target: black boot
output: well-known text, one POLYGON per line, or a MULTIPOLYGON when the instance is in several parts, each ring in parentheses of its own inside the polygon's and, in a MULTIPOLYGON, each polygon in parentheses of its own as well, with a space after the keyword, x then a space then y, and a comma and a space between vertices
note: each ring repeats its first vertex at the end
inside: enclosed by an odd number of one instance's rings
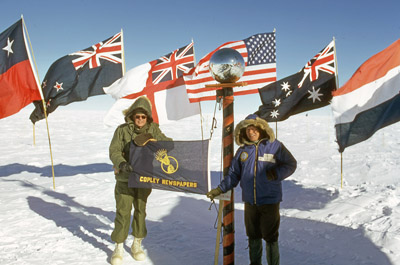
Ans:
POLYGON ((267 243, 269 242, 266 243, 266 252, 268 265, 279 265, 280 263, 280 257, 279 250, 278 241, 274 241, 276 242, 267 243))
POLYGON ((262 240, 261 238, 259 239, 249 239, 249 255, 251 264, 249 265, 261 265, 262 255, 262 240))

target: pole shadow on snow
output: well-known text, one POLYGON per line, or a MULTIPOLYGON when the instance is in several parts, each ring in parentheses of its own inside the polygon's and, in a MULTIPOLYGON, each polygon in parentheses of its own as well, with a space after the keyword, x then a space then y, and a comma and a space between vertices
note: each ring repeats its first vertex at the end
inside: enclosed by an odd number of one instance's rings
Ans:
POLYGON ((27 199, 29 206, 33 211, 45 218, 54 222, 59 227, 66 228, 73 235, 101 250, 107 253, 107 256, 110 256, 112 252, 107 245, 102 241, 107 241, 112 244, 109 235, 100 230, 109 230, 110 227, 94 216, 89 216, 82 212, 74 212, 71 207, 60 205, 52 202, 48 202, 39 197, 29 196, 27 199), (96 237, 101 237, 101 241, 97 240, 96 237))
MULTIPOLYGON (((282 182, 283 190, 283 201, 280 206, 283 209, 291 209, 306 210, 319 209, 324 208, 326 204, 335 199, 340 195, 337 191, 333 192, 320 188, 306 188, 298 184, 298 182, 289 178, 282 182)), ((217 171, 211 171, 211 187, 216 188, 220 182, 220 179, 224 177, 217 171)), ((242 191, 239 184, 234 191, 235 202, 242 202, 242 191)))
MULTIPOLYGON (((66 165, 62 164, 54 165, 54 169, 56 177, 65 177, 72 176, 80 174, 86 174, 106 172, 112 172, 112 165, 105 163, 94 163, 92 164, 80 165, 74 166, 66 165)), ((32 173, 37 173, 44 177, 52 177, 52 170, 51 166, 40 167, 21 164, 19 163, 14 163, 8 165, 0 166, 0 177, 6 177, 14 174, 18 174, 24 172, 24 171, 32 173)))
POLYGON ((91 206, 86 206, 76 202, 74 198, 66 194, 46 189, 28 182, 19 180, 2 180, 5 181, 10 181, 19 182, 21 186, 40 191, 45 195, 46 195, 62 202, 60 203, 49 202, 41 198, 33 196, 28 196, 27 199, 28 204, 31 210, 44 218, 54 222, 58 227, 62 227, 68 230, 73 235, 90 244, 94 247, 104 251, 109 258, 113 252, 108 246, 115 243, 111 241, 110 234, 102 232, 105 231, 110 231, 115 215, 115 211, 105 211, 100 208, 91 206))
MULTIPOLYGON (((162 220, 154 220, 150 214, 147 218, 148 235, 143 242, 144 247, 152 264, 175 265, 186 264, 199 265, 212 263, 214 257, 216 234, 216 224, 217 210, 204 195, 195 196, 199 198, 183 196, 178 197, 179 201, 162 220)), ((368 239, 363 229, 354 229, 318 221, 281 216, 280 241, 281 262, 288 265, 301 264, 333 264, 337 265, 346 264, 370 264, 391 265, 388 257, 368 239)), ((108 246, 115 244, 111 242, 110 235, 101 231, 112 231, 115 211, 105 211, 100 208, 82 205, 66 194, 53 191, 22 181, 17 181, 26 187, 40 190, 46 195, 61 201, 60 204, 49 202, 39 197, 31 196, 27 198, 30 209, 45 218, 54 222, 57 226, 65 228, 73 235, 105 252, 108 262, 113 251, 108 246)), ((312 207, 321 208, 337 195, 322 189, 315 191, 315 195, 303 195, 313 191, 296 184, 296 182, 288 182, 284 200, 288 201, 286 208, 299 207, 303 210, 311 210, 312 207), (319 202, 314 204, 307 203, 302 209, 299 204, 310 198, 319 202), (297 197, 300 202, 289 202, 288 200, 295 201, 297 197)), ((242 210, 235 209, 235 259, 238 264, 248 264, 247 238, 245 232, 242 210)), ((125 259, 129 259, 129 246, 125 245, 125 259)), ((219 180, 219 172, 212 172, 213 178, 219 180)), ((221 244, 219 259, 221 263, 223 250, 221 244)), ((265 264, 265 247, 263 253, 263 261, 265 264)), ((150 202, 155 190, 149 197, 150 202)))
MULTIPOLYGON (((280 247, 282 264, 292 265, 303 264, 334 264, 338 265, 357 264, 376 264, 387 265, 391 264, 388 258, 368 237, 362 228, 353 229, 329 223, 306 219, 302 219, 282 216, 281 220, 280 235, 280 247)), ((297 209, 303 211, 315 210, 324 208, 329 202, 337 198, 339 195, 337 191, 332 191, 321 188, 306 188, 294 180, 287 179, 283 183, 283 201, 281 204, 281 209, 297 209)), ((244 255, 246 259, 242 262, 248 262, 247 238, 245 232, 243 214, 242 210, 235 209, 235 255, 239 257, 244 255)), ((192 203, 187 202, 194 199, 184 197, 179 205, 172 210, 171 214, 164 218, 162 224, 176 219, 172 216, 183 216, 192 203)), ((211 174, 211 187, 214 188, 219 184, 222 177, 221 172, 213 171, 211 174)), ((235 189, 235 203, 241 202, 241 190, 239 186, 235 189)), ((215 245, 216 229, 211 235, 210 244, 215 245)), ((263 255, 263 261, 265 264, 265 246, 264 244, 263 255)), ((196 238, 198 234, 196 230, 192 237, 196 238)), ((217 214, 214 212, 213 217, 215 220, 217 214)), ((222 250, 220 246, 220 261, 222 250)), ((192 204, 200 204, 198 201, 192 204)), ((171 252, 175 254, 176 250, 171 252)))
POLYGON ((318 264, 322 265, 326 264, 345 265, 351 264, 388 265, 392 264, 387 256, 377 246, 373 244, 365 233, 364 229, 360 228, 354 229, 337 225, 330 223, 320 222, 312 220, 289 217, 283 217, 281 220, 279 245, 281 256, 281 263, 289 265, 306 264, 318 264))
MULTIPOLYGON (((317 221, 283 216, 281 220, 280 237, 279 241, 281 256, 281 264, 289 265, 308 264, 330 265, 369 264, 391 265, 388 257, 376 246, 367 237, 362 229, 354 229, 317 221)), ((157 222, 148 222, 148 235, 143 243, 152 264, 175 265, 188 264, 195 265, 212 264, 214 259, 216 234, 214 223, 217 215, 216 210, 208 211, 210 204, 207 200, 181 196, 178 203, 169 214, 157 222)), ((239 264, 249 264, 247 244, 247 238, 245 234, 243 210, 235 209, 235 261, 239 264)), ((264 242, 262 263, 266 264, 265 249, 265 242, 264 242)), ((219 261, 221 264, 223 249, 220 243, 219 256, 219 261)))

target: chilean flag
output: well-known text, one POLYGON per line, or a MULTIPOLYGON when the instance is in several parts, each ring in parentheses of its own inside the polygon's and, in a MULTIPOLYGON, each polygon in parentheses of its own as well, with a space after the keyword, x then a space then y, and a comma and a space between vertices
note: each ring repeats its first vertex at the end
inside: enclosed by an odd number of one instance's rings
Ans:
POLYGON ((0 119, 14 114, 18 112, 27 105, 36 100, 41 100, 41 96, 39 88, 39 83, 33 69, 27 48, 23 28, 23 19, 20 20, 0 34, 0 119))
POLYGON ((392 124, 400 120, 400 38, 384 50, 371 57, 363 64, 358 69, 344 86, 334 92, 331 104, 335 121, 336 134, 339 147, 339 152, 343 152, 346 147, 356 144, 365 140, 372 136, 378 130, 392 124))

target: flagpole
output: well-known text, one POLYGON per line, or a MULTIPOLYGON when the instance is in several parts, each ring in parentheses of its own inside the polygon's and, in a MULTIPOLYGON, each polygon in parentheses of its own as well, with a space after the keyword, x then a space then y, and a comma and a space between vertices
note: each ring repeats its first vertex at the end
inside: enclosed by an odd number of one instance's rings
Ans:
MULTIPOLYGON (((276 126, 275 135, 276 139, 278 139, 278 127, 277 126, 278 124, 276 120, 275 124, 276 122, 276 126)), ((277 34, 276 33, 276 28, 274 28, 273 33, 277 34)))
MULTIPOLYGON (((31 52, 27 52, 31 64, 31 61, 35 62, 34 63, 34 68, 36 71, 36 72, 34 71, 34 75, 41 98, 41 99, 45 98, 43 96, 43 94, 40 88, 40 83, 38 75, 38 70, 36 62, 34 57, 33 50, 29 36, 24 20, 23 15, 21 15, 21 17, 24 29, 25 29, 29 44, 29 45, 31 52), (32 61, 30 54, 32 53, 33 60, 32 61)), ((33 146, 36 146, 35 129, 35 123, 33 123, 33 146)), ((25 45, 27 48, 27 44, 25 39, 24 38, 25 44, 25 45)))
POLYGON ((340 153, 341 161, 341 188, 343 188, 343 152, 340 153))
MULTIPOLYGON (((336 88, 340 87, 339 86, 338 73, 337 59, 336 50, 336 46, 335 37, 333 37, 334 47, 335 66, 335 72, 336 72, 335 76, 336 88)), ((343 152, 340 153, 341 157, 341 188, 343 188, 343 152)))
MULTIPOLYGON (((42 88, 41 88, 38 74, 38 70, 32 47, 27 28, 22 15, 21 16, 22 21, 28 40, 30 49, 32 54, 32 58, 35 66, 36 73, 34 72, 35 77, 39 90, 42 100, 43 109, 46 122, 47 131, 49 146, 51 161, 52 174, 53 184, 53 188, 55 191, 55 179, 54 168, 53 157, 52 152, 50 135, 49 130, 47 115, 46 107, 43 94, 42 88)), ((30 56, 30 52, 28 52, 28 56, 30 56)))
POLYGON ((214 265, 218 265, 219 250, 220 238, 221 231, 222 227, 223 207, 223 203, 221 199, 219 202, 218 219, 217 231, 216 242, 215 252, 214 259, 214 265))
MULTIPOLYGON (((224 178, 228 175, 230 164, 233 157, 233 147, 234 115, 234 103, 233 86, 227 87, 217 90, 217 96, 222 94, 223 116, 223 129, 222 133, 223 141, 223 155, 224 157, 223 162, 223 166, 224 178), (223 92, 220 94, 218 92, 219 92, 223 92)), ((230 201, 223 201, 223 248, 223 265, 234 265, 234 248, 235 244, 234 229, 234 193, 231 189, 231 196, 230 201)))
POLYGON ((337 59, 336 50, 336 46, 335 37, 333 37, 334 46, 334 50, 335 64, 335 69, 336 73, 335 77, 336 87, 337 88, 339 87, 338 72, 337 59))
MULTIPOLYGON (((200 114, 201 130, 202 140, 204 140, 204 134, 203 119, 201 106, 201 102, 200 101, 198 102, 199 106, 200 114)), ((194 67, 196 67, 196 63, 195 52, 194 44, 193 47, 194 67)), ((192 38, 191 42, 194 43, 193 38, 192 38)))
POLYGON ((122 64, 122 76, 124 76, 126 72, 125 58, 124 45, 123 34, 123 30, 121 27, 121 41, 122 59, 123 63, 122 64))

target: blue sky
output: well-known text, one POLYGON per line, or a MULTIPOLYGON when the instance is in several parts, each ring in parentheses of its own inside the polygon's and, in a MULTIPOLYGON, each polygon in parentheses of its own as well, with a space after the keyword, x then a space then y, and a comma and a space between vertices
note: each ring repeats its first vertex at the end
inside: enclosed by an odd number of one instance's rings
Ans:
MULTIPOLYGON (((230 0, 173 1, 153 0, 116 0, 112 1, 70 0, 66 1, 48 0, 1 0, 2 15, 0 19, 0 31, 4 30, 15 22, 23 15, 26 23, 41 81, 50 65, 59 58, 67 54, 86 48, 107 38, 123 29, 126 65, 127 70, 155 59, 189 43, 193 38, 195 45, 196 61, 226 41, 240 40, 257 33, 276 31, 277 65, 277 78, 281 79, 298 71, 310 59, 335 37, 338 64, 339 84, 343 85, 361 64, 371 56, 385 48, 400 37, 400 22, 399 18, 400 2, 396 0, 339 0, 335 1, 313 0, 306 1, 230 0)), ((108 110, 114 102, 108 94, 90 98, 86 101, 58 107, 57 111, 64 109, 97 109, 108 110)), ((261 103, 258 94, 235 98, 235 112, 248 113, 256 111, 261 103)), ((201 103, 205 112, 213 112, 214 102, 201 103)))

